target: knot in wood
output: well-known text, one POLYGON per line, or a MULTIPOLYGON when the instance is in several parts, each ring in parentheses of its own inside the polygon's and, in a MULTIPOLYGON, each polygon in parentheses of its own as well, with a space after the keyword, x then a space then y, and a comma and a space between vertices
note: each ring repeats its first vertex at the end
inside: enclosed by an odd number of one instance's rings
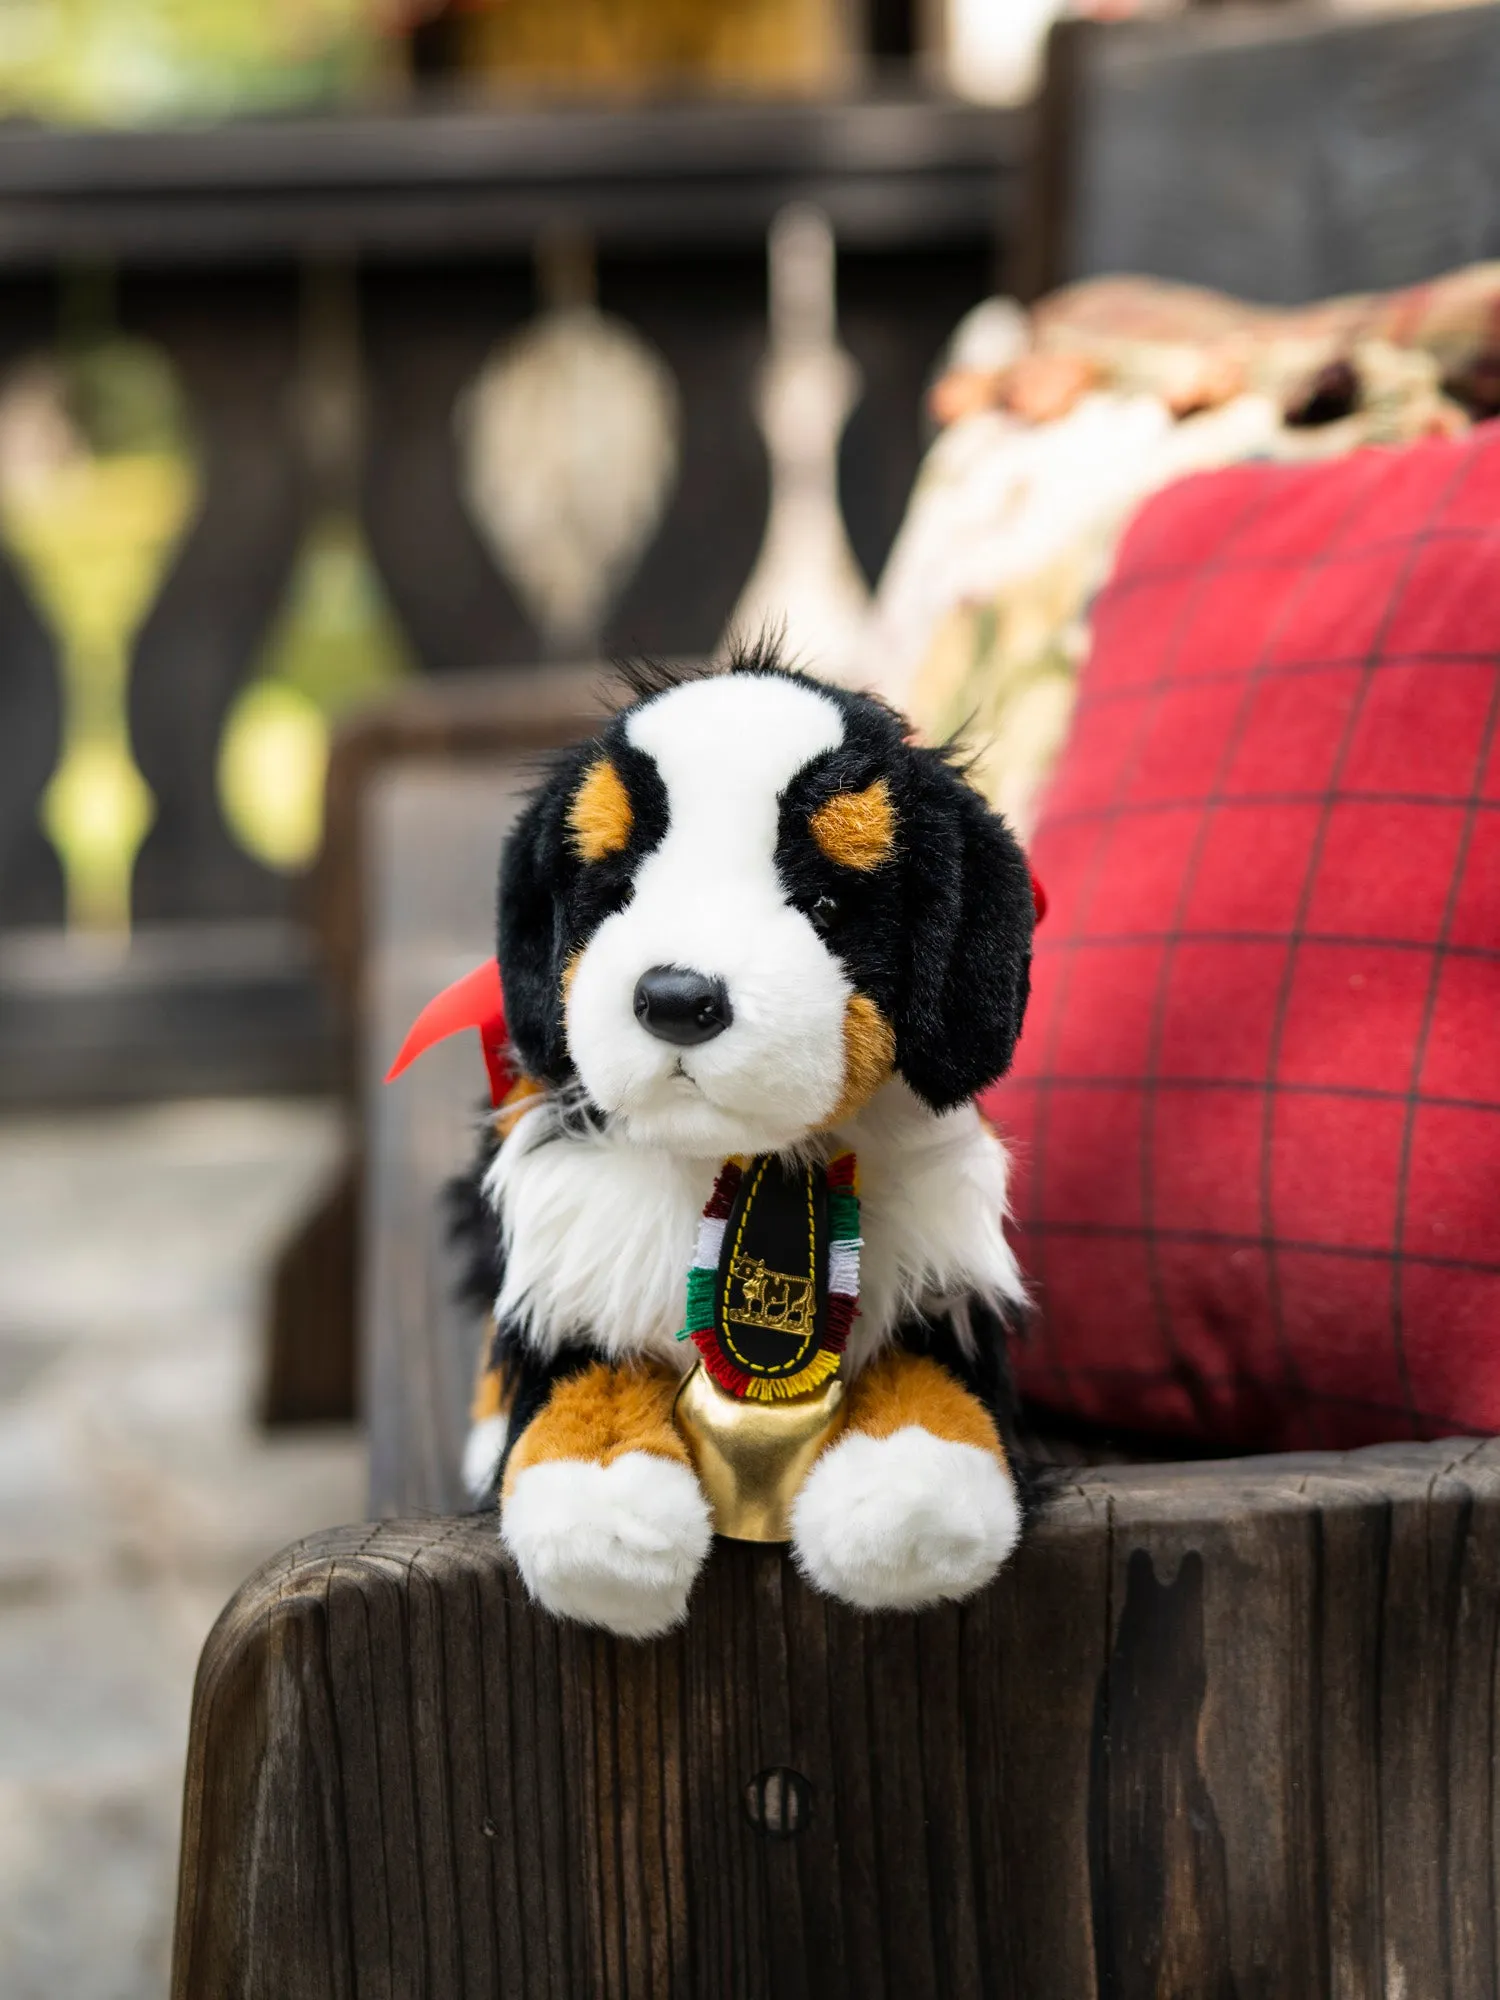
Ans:
POLYGON ((757 1832, 770 1839, 792 1839, 807 1828, 812 1816, 813 1787, 806 1777, 791 1768, 775 1767, 759 1773, 745 1787, 744 1798, 747 1817, 757 1832))

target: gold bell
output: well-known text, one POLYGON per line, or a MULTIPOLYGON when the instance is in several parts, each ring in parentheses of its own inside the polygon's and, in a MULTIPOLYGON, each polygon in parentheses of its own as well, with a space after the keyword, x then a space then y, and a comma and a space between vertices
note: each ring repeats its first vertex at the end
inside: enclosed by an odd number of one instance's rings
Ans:
POLYGON ((789 1542, 791 1504, 818 1455, 842 1427, 845 1419, 844 1385, 837 1375, 802 1396, 771 1402, 737 1398, 722 1390, 699 1362, 683 1382, 674 1406, 675 1420, 684 1437, 712 1511, 715 1533, 729 1539, 764 1543, 789 1542))

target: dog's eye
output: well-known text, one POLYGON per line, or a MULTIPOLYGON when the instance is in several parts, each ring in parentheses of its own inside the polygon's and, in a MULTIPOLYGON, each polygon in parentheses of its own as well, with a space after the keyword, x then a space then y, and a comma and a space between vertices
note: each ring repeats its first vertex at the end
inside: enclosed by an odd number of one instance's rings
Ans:
POLYGON ((840 913, 840 906, 836 897, 823 893, 816 898, 807 913, 812 926, 820 936, 827 937, 836 926, 840 913))

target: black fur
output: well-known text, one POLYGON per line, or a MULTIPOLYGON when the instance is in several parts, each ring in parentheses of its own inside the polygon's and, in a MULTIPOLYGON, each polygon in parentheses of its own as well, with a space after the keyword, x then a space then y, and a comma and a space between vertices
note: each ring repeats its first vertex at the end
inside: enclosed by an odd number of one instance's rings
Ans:
POLYGON ((896 1329, 897 1343, 911 1353, 934 1359, 972 1393, 994 1419, 1011 1468, 1024 1521, 1034 1517, 1044 1497, 1043 1481, 1030 1462, 1023 1440, 1018 1415, 1018 1403, 1009 1363, 1006 1324, 993 1307, 974 1297, 966 1302, 970 1339, 965 1343, 949 1313, 927 1317, 911 1316, 896 1329))
POLYGON ((875 1001, 895 1028, 898 1070, 920 1098, 939 1111, 967 1100, 1009 1068, 1028 996, 1034 911, 1029 871, 1017 841, 942 751, 911 745, 900 717, 870 697, 825 688, 843 711, 845 742, 800 772, 783 795, 776 860, 790 900, 811 913, 822 899, 832 899, 836 912, 819 926, 856 988, 875 1001), (883 776, 889 789, 896 816, 896 853, 869 873, 837 866, 824 856, 807 828, 811 813, 837 793, 861 790, 883 776))
POLYGON ((632 703, 644 700, 714 672, 713 664, 703 661, 660 661, 646 657, 620 659, 614 662, 614 679, 632 703))
MULTIPOLYGON (((1032 1519, 1047 1497, 1045 1475, 1031 1463, 1023 1439, 1008 1353, 1008 1328, 999 1314, 982 1300, 967 1301, 969 1340, 962 1339, 950 1313, 909 1317, 896 1329, 896 1342, 908 1352, 936 1360, 974 1395, 995 1421, 1015 1479, 1024 1519, 1032 1519)), ((478 1314, 489 1315, 503 1279, 504 1263, 499 1224, 481 1188, 499 1144, 487 1127, 469 1171, 450 1180, 445 1191, 451 1238, 464 1254, 456 1294, 478 1314)), ((509 1414, 506 1446, 487 1494, 475 1497, 478 1508, 493 1505, 512 1448, 556 1384, 604 1356, 588 1343, 568 1346, 547 1357, 537 1354, 512 1323, 501 1321, 492 1329, 485 1366, 499 1371, 509 1414)))
POLYGON ((667 829, 667 799, 655 763, 626 740, 622 719, 616 718, 599 740, 565 751, 523 812, 506 843, 501 864, 498 918, 498 947, 509 1036, 527 1073, 557 1086, 575 1074, 567 1051, 563 1020, 563 971, 570 955, 580 949, 606 917, 629 901, 633 876, 642 858, 660 842, 667 829), (631 799, 634 823, 624 852, 587 864, 578 859, 568 838, 568 810, 590 766, 607 751, 631 799))
POLYGON ((499 1493, 511 1452, 528 1426, 545 1405, 555 1385, 605 1357, 586 1344, 563 1347, 548 1356, 539 1355, 534 1348, 521 1340, 514 1330, 501 1323, 496 1329, 492 1346, 492 1358, 498 1361, 508 1405, 509 1420, 505 1446, 494 1475, 490 1497, 499 1493))
POLYGON ((500 1143, 487 1122, 471 1167, 448 1180, 442 1195, 450 1242, 460 1255, 460 1269, 453 1287, 456 1301, 488 1317, 503 1281, 503 1253, 498 1219, 483 1192, 483 1181, 500 1143))
MULTIPOLYGON (((537 1353, 514 1323, 503 1319, 493 1325, 484 1359, 486 1368, 498 1372, 508 1417, 506 1445, 486 1494, 470 1496, 481 1511, 494 1504, 512 1448, 546 1402, 554 1385, 604 1357, 587 1343, 570 1345, 546 1356, 537 1353)), ((491 1313, 504 1276, 504 1253, 498 1220, 483 1193, 483 1182, 500 1144, 487 1124, 469 1170, 450 1179, 444 1191, 450 1238, 463 1259, 455 1288, 456 1298, 486 1318, 491 1313)))

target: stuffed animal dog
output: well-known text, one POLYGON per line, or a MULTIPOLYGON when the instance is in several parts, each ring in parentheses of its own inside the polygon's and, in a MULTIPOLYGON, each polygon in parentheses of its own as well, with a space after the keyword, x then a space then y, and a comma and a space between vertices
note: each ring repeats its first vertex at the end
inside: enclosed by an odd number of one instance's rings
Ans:
MULTIPOLYGON (((903 720, 878 702, 788 670, 765 642, 714 675, 686 678, 637 669, 627 705, 599 737, 561 757, 508 838, 500 870, 499 953, 511 1050, 521 1073, 456 1201, 480 1289, 494 1312, 464 1469, 477 1501, 499 1493, 502 1535, 534 1597, 551 1611, 629 1635, 654 1635, 681 1619, 711 1539, 710 1513, 671 1410, 694 1347, 683 1341, 684 1279, 699 1243, 721 1244, 734 1160, 766 1155, 812 1186, 827 1161, 858 1156, 858 1290, 819 1365, 843 1365, 848 1423, 805 1478, 791 1517, 794 1557, 813 1584, 861 1608, 915 1607, 982 1587, 1014 1548, 1025 1508, 1005 1351, 1006 1322, 1023 1306, 1023 1284, 1004 1232, 1006 1155, 972 1099, 1009 1066, 1027 999, 1034 912, 1032 883, 1020 848, 944 752, 912 746, 903 720)), ((763 1270, 748 1261, 762 1325, 810 1326, 813 1305, 779 1294, 772 1312, 763 1270)))

